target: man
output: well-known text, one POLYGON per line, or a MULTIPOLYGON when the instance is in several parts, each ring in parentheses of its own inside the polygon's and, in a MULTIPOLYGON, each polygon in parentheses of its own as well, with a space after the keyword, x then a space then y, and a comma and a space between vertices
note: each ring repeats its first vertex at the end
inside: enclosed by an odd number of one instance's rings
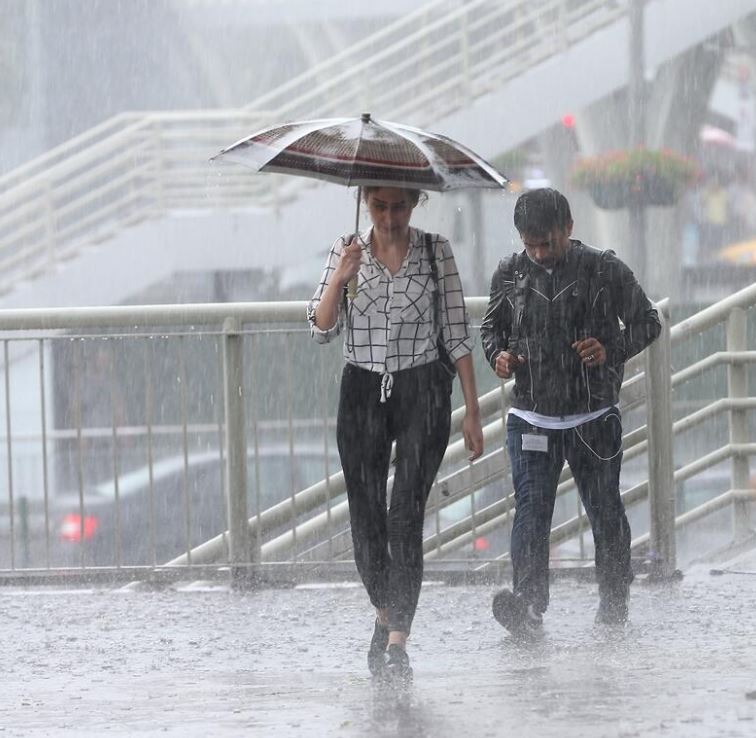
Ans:
POLYGON ((512 533, 513 593, 505 589, 494 597, 494 617, 517 636, 540 630, 549 599, 549 538, 557 484, 565 459, 569 464, 594 533, 596 574, 601 602, 595 619, 602 624, 624 623, 627 619, 629 586, 633 578, 630 559, 630 531, 619 489, 622 442, 621 418, 617 406, 625 361, 648 346, 660 334, 659 316, 628 267, 610 251, 602 252, 571 238, 573 223, 568 200, 555 189, 543 188, 524 192, 517 201, 513 218, 525 250, 501 262, 492 278, 490 299, 481 330, 484 353, 499 378, 516 380, 507 421, 507 440, 515 492, 516 510, 512 533))

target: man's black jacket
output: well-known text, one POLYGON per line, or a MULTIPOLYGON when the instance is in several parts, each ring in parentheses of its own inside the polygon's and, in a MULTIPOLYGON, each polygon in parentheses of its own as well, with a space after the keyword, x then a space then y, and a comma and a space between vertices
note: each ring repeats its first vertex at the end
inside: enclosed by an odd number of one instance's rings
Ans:
POLYGON ((490 300, 481 328, 483 349, 492 368, 498 353, 504 350, 524 356, 527 361, 516 369, 512 406, 550 416, 561 416, 589 412, 617 404, 625 361, 642 350, 658 337, 661 329, 658 314, 628 267, 610 251, 602 252, 573 239, 569 248, 550 272, 532 261, 524 251, 501 262, 492 278, 490 300), (583 365, 572 344, 585 337, 594 337, 606 348, 607 359, 604 364, 591 367, 583 365))

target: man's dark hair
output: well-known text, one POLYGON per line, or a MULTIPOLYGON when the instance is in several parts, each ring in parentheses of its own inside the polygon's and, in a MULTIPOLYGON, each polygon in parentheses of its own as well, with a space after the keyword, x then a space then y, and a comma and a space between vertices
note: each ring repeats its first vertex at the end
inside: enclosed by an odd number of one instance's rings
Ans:
POLYGON ((572 221, 570 206, 565 196, 557 190, 550 188, 539 188, 524 192, 519 196, 514 209, 514 223, 519 233, 537 236, 543 236, 551 232, 556 228, 562 229, 569 225, 572 221))

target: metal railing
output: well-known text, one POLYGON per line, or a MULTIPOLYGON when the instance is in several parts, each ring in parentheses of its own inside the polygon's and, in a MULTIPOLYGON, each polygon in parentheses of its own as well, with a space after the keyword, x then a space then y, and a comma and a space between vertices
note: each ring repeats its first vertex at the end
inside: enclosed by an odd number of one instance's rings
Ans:
POLYGON ((463 106, 552 55, 559 53, 625 14, 624 4, 593 0, 503 0, 499 2, 440 0, 428 3, 239 110, 124 113, 110 119, 0 178, 0 295, 9 292, 16 284, 52 270, 62 261, 140 221, 180 210, 276 206, 308 184, 275 176, 257 179, 239 167, 210 167, 208 157, 229 144, 271 123, 303 117, 325 117, 371 110, 385 118, 406 119, 423 126, 463 106))
POLYGON ((265 206, 276 202, 275 183, 244 175, 243 170, 225 172, 222 177, 207 164, 208 155, 230 140, 238 138, 267 119, 264 115, 234 111, 222 112, 126 114, 83 135, 0 180, 7 187, 0 196, 0 294, 10 291, 19 280, 31 279, 79 253, 82 248, 109 239, 121 229, 176 209, 229 207, 253 201, 265 206))
MULTIPOLYGON (((2 311, 0 317, 4 383, 0 397, 0 468, 7 492, 0 501, 0 570, 18 575, 46 572, 119 572, 129 576, 160 570, 191 573, 201 566, 242 570, 345 563, 352 557, 344 485, 336 460, 334 434, 340 355, 339 345, 312 350, 300 303, 227 304, 2 311), (39 473, 33 480, 18 474, 24 455, 39 473), (203 521, 214 514, 217 528, 211 531, 203 521), (161 506, 169 493, 176 495, 167 511, 161 506), (161 545, 171 543, 174 554, 162 555, 161 545)), ((756 359, 746 336, 747 318, 753 324, 756 284, 664 330, 660 340, 629 364, 620 399, 625 425, 623 470, 641 464, 622 496, 629 511, 642 512, 632 547, 663 575, 676 567, 676 538, 722 511, 733 512, 727 540, 751 536, 754 492, 748 460, 756 453, 749 413, 756 405, 748 390, 748 368, 756 359), (676 512, 676 491, 685 481, 704 477, 725 463, 730 465, 726 489, 707 489, 702 497, 676 512), (729 422, 721 442, 705 448, 691 434, 724 418, 729 422), (703 354, 682 359, 691 345, 703 354), (724 332, 701 343, 709 331, 724 332)), ((463 408, 454 410, 450 444, 429 501, 425 545, 427 561, 464 562, 468 568, 482 569, 508 560, 508 551, 485 553, 476 543, 495 534, 508 537, 514 506, 504 442, 504 423, 511 383, 498 383, 479 365, 479 384, 493 386, 480 397, 487 454, 471 466, 466 460, 460 432, 463 408), (494 499, 478 507, 477 495, 494 490, 494 499)), ((585 564, 591 555, 582 538, 590 531, 567 469, 560 480, 552 544, 555 549, 576 541, 571 558, 585 564)), ((473 297, 467 303, 474 320, 481 317, 487 300, 473 297)))
MULTIPOLYGON (((648 421, 625 434, 623 441, 625 463, 646 455, 650 478, 634 484, 622 493, 623 500, 629 509, 642 503, 648 505, 647 531, 633 539, 633 549, 642 553, 654 571, 662 576, 669 576, 676 566, 676 532, 720 511, 732 509, 732 538, 737 541, 754 537, 752 510, 756 495, 756 476, 751 475, 749 460, 756 452, 753 420, 748 423, 748 411, 756 408, 756 397, 749 396, 748 367, 756 362, 756 351, 749 350, 748 333, 749 310, 753 331, 756 300, 756 285, 752 285, 664 331, 660 339, 645 352, 645 371, 624 382, 620 408, 624 414, 646 404, 648 421), (727 369, 725 395, 696 400, 694 410, 673 420, 672 401, 675 393, 700 376, 706 377, 719 368, 727 369), (686 463, 676 466, 674 448, 680 448, 686 433, 723 416, 729 421, 726 439, 715 449, 701 451, 686 463), (729 484, 723 489, 711 488, 705 491, 702 502, 683 512, 676 511, 677 491, 681 484, 723 464, 730 463, 729 484), (697 358, 684 368, 673 370, 672 349, 694 341, 706 332, 723 327, 725 349, 697 358)), ((436 556, 472 541, 474 537, 511 525, 514 512, 514 492, 505 486, 505 496, 487 508, 426 540, 426 556, 436 556)), ((557 498, 572 495, 578 508, 574 516, 556 524, 552 530, 551 543, 556 546, 577 536, 582 537, 588 527, 568 469, 561 474, 557 498)), ((503 475, 506 464, 504 448, 496 451, 503 475)), ((462 486, 456 494, 465 494, 477 485, 462 486)), ((503 387, 502 406, 507 407, 507 387, 503 387)), ((698 541, 701 554, 706 552, 707 544, 698 541)), ((506 552, 500 559, 509 559, 506 552)))

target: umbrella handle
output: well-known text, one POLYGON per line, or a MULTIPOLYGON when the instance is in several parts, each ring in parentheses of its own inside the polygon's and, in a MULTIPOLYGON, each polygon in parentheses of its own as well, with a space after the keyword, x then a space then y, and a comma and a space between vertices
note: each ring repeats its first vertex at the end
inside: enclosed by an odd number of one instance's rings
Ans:
MULTIPOLYGON (((354 236, 355 237, 359 235, 359 221, 360 209, 361 193, 362 187, 358 185, 357 194, 357 202, 355 223, 354 236)), ((349 280, 347 287, 347 299, 352 300, 356 297, 357 291, 357 276, 356 276, 349 280)))
POLYGON ((351 300, 355 299, 357 292, 357 278, 355 277, 350 279, 347 286, 347 298, 351 300))

